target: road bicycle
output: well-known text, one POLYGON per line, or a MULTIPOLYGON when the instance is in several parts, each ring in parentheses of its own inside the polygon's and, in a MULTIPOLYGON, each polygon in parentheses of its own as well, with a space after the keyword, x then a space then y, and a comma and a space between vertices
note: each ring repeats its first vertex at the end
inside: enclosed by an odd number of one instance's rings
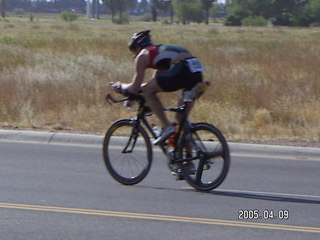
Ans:
MULTIPOLYGON (((227 175, 230 164, 230 155, 228 145, 226 140, 222 133, 214 125, 203 122, 193 123, 188 120, 188 103, 184 103, 183 106, 164 108, 164 110, 182 114, 182 118, 177 127, 176 133, 168 140, 158 145, 168 160, 168 166, 172 174, 176 176, 177 180, 184 180, 194 188, 203 191, 209 191, 217 187, 223 182, 227 175)), ((145 98, 140 94, 130 94, 127 92, 122 92, 125 98, 115 99, 111 94, 107 94, 106 99, 113 103, 122 103, 128 101, 134 101, 138 103, 137 116, 130 119, 122 119, 115 122, 109 127, 105 135, 103 146, 103 156, 106 167, 113 178, 122 184, 127 185, 133 185, 142 181, 147 175, 150 169, 153 159, 153 145, 151 140, 159 137, 147 119, 153 114, 146 104, 145 98)))

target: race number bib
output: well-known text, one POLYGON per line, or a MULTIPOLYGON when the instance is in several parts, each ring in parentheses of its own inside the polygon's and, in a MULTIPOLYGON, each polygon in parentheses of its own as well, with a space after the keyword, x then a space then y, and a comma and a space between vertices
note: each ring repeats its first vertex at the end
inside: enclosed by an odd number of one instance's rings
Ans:
POLYGON ((202 65, 199 61, 198 59, 194 58, 190 59, 187 59, 186 61, 188 64, 189 68, 192 73, 201 72, 205 71, 204 70, 203 66, 202 65))

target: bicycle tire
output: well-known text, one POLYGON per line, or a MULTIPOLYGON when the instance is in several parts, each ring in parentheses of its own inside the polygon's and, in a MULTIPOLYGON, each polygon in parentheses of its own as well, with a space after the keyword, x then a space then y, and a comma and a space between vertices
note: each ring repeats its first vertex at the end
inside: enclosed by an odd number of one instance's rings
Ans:
POLYGON ((197 158, 192 161, 196 172, 190 172, 190 161, 188 162, 180 163, 181 174, 188 184, 198 190, 205 191, 209 191, 218 187, 223 182, 227 175, 230 165, 230 156, 228 144, 222 133, 213 125, 206 123, 197 123, 185 132, 181 139, 178 150, 178 155, 180 159, 185 159, 187 154, 192 153, 192 158, 197 158), (207 153, 207 157, 201 157, 201 153, 202 155, 207 153), (189 150, 185 150, 188 148, 189 146, 189 150))
POLYGON ((149 137, 145 130, 139 125, 137 125, 135 120, 127 119, 123 119, 117 121, 110 126, 105 135, 103 146, 103 156, 106 167, 112 177, 117 181, 125 185, 133 185, 139 183, 145 178, 149 171, 152 163, 152 146, 150 142, 149 137))

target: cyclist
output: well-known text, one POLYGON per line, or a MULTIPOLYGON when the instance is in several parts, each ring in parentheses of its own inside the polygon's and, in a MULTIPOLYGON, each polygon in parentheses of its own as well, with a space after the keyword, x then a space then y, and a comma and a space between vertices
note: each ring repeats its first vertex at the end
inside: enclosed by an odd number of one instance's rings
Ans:
POLYGON ((116 91, 123 90, 136 94, 142 91, 142 92, 146 99, 147 103, 155 114, 159 119, 163 130, 161 134, 153 143, 156 145, 163 142, 175 131, 175 127, 168 120, 163 110, 163 106, 156 94, 160 92, 172 92, 180 89, 185 90, 190 90, 198 83, 203 83, 203 75, 202 77, 203 68, 200 62, 185 48, 177 45, 167 44, 156 45, 151 41, 150 30, 145 30, 137 33, 134 33, 129 42, 128 47, 133 54, 135 59, 135 72, 131 83, 125 84, 116 83, 112 86, 116 91), (143 83, 145 72, 147 68, 155 69, 151 80, 144 84, 143 83))

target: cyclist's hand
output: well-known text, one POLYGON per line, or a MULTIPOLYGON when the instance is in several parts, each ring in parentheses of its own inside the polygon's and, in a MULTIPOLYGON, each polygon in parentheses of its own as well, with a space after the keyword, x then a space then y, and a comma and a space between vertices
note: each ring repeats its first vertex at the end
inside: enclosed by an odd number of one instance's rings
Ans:
POLYGON ((113 83, 112 86, 111 86, 114 91, 118 93, 122 93, 121 92, 123 88, 121 82, 115 82, 117 83, 113 83))
POLYGON ((119 82, 115 82, 117 83, 112 84, 112 89, 118 93, 127 94, 131 93, 130 89, 129 91, 131 84, 126 84, 119 82))

